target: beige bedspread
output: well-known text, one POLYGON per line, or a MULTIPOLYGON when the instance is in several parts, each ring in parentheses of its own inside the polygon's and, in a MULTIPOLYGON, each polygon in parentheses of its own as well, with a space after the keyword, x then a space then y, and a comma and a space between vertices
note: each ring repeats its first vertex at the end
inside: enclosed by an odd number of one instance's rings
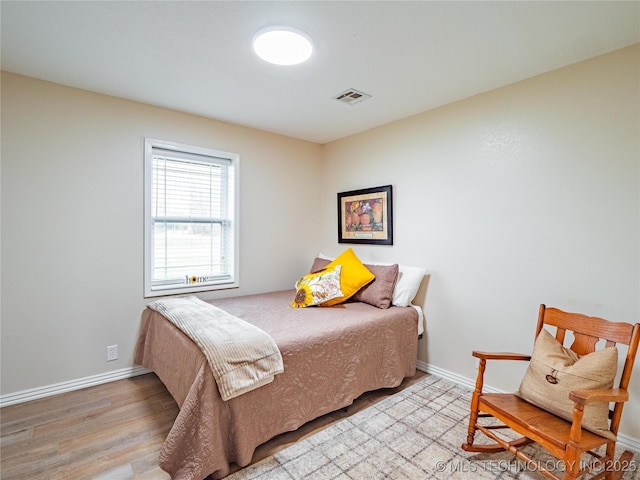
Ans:
POLYGON ((392 307, 386 310, 357 302, 322 308, 293 309, 288 306, 294 294, 293 290, 217 300, 213 304, 269 333, 276 343, 283 357, 284 372, 276 376, 273 382, 225 402, 221 398, 206 358, 194 342, 157 312, 146 310, 136 348, 135 361, 155 372, 167 387, 181 408, 161 451, 159 461, 161 467, 175 479, 201 480, 209 475, 220 479, 229 473, 229 464, 234 462, 242 466, 249 464, 256 447, 278 434, 295 429, 308 421, 351 404, 355 398, 367 391, 399 385, 404 377, 415 375, 417 356, 417 311, 410 307, 392 307))

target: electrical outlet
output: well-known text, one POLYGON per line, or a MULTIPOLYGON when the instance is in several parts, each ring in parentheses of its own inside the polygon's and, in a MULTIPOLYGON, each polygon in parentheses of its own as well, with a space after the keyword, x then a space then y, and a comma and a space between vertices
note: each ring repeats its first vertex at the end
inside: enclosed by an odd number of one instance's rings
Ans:
POLYGON ((107 346, 107 361, 113 361, 118 359, 118 345, 110 345, 112 346, 107 346))

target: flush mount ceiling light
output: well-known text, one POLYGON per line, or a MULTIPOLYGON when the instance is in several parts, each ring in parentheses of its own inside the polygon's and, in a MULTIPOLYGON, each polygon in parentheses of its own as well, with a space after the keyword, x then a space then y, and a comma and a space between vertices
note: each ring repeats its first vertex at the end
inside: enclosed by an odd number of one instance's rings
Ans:
POLYGON ((293 65, 301 63, 305 61, 311 56, 313 49, 312 43, 308 35, 301 31, 291 27, 283 26, 274 26, 261 29, 253 36, 253 49, 259 57, 268 62, 279 65, 293 65))

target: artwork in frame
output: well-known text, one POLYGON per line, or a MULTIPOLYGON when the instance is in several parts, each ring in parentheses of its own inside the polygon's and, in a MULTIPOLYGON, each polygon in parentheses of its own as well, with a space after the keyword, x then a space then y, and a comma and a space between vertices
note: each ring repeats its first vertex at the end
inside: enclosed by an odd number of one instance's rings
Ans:
POLYGON ((392 196, 392 185, 376 187, 337 193, 338 209, 338 243, 393 245, 392 196))

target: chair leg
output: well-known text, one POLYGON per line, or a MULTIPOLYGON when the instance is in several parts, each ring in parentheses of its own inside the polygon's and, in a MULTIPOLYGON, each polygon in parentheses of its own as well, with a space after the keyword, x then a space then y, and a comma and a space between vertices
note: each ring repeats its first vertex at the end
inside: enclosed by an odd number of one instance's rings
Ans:
POLYGON ((478 371, 475 388, 472 397, 470 408, 470 416, 466 443, 461 446, 465 451, 472 446, 474 442, 474 440, 479 412, 479 400, 482 393, 484 371, 486 366, 486 359, 480 359, 478 367, 478 371))
POLYGON ((615 460, 615 443, 611 443, 607 445, 607 456, 608 454, 610 459, 605 467, 607 471, 605 478, 607 480, 620 480, 624 474, 632 465, 633 453, 627 450, 622 453, 618 460, 615 460))
POLYGON ((579 475, 579 468, 575 471, 576 465, 573 463, 565 460, 565 473, 564 480, 574 480, 578 479, 579 475))
POLYGON ((564 480, 573 480, 577 479, 580 475, 580 469, 581 451, 570 445, 566 448, 566 455, 564 460, 565 468, 565 473, 564 480))
POLYGON ((476 425, 479 413, 478 408, 478 395, 474 392, 471 405, 471 410, 468 428, 466 443, 465 445, 471 445, 474 443, 474 439, 476 430, 476 425))
POLYGON ((615 462, 615 451, 616 443, 612 442, 607 444, 606 449, 606 456, 608 459, 605 465, 605 469, 607 473, 605 477, 606 480, 616 480, 616 473, 613 467, 613 462, 615 462))

